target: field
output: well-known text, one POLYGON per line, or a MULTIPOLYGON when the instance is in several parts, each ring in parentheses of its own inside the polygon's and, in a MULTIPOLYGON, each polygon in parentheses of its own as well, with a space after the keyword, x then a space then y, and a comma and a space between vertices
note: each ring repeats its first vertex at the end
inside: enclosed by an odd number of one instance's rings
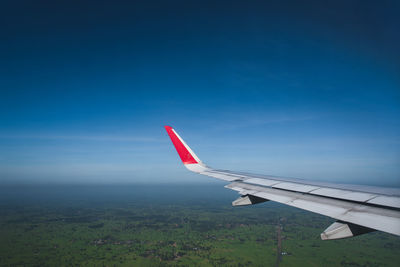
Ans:
POLYGON ((230 202, 237 197, 236 193, 223 188, 220 184, 211 186, 205 185, 185 185, 153 186, 147 185, 125 186, 59 186, 9 187, 1 188, 0 221, 0 266, 194 266, 381 266, 397 266, 400 261, 400 238, 384 233, 376 232, 350 239, 331 241, 320 241, 319 234, 332 223, 332 219, 274 203, 268 202, 249 207, 231 207, 230 202))

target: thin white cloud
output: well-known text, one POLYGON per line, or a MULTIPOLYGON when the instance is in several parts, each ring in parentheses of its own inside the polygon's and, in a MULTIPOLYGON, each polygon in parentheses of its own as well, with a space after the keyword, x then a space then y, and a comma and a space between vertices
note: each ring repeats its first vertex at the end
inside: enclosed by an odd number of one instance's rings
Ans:
POLYGON ((163 140, 157 138, 137 136, 125 136, 103 135, 64 135, 42 134, 23 135, 17 134, 8 134, 6 135, 0 135, 0 139, 23 139, 46 140, 65 140, 88 141, 106 141, 129 142, 163 142, 163 140))
POLYGON ((320 116, 312 115, 271 115, 247 114, 245 115, 240 115, 234 119, 230 119, 223 122, 215 123, 215 128, 213 129, 220 130, 231 130, 248 127, 260 126, 277 123, 293 122, 314 120, 320 118, 320 116))

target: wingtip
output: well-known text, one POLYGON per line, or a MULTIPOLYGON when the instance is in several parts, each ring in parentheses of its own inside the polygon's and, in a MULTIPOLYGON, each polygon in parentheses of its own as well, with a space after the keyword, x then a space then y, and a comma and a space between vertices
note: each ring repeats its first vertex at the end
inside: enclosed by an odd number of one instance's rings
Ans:
POLYGON ((179 136, 171 126, 166 125, 165 128, 174 146, 184 165, 189 164, 198 164, 201 162, 198 158, 194 153, 179 136))
POLYGON ((171 137, 171 134, 173 134, 174 129, 172 129, 174 128, 168 125, 165 125, 164 127, 170 137, 171 137))

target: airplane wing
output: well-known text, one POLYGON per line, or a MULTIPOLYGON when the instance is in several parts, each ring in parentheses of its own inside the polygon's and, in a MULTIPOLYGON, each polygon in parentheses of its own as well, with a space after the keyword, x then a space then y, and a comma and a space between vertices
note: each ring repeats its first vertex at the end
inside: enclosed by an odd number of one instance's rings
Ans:
POLYGON ((233 206, 251 205, 267 201, 273 201, 331 217, 338 220, 321 233, 321 239, 326 240, 351 237, 377 230, 400 236, 400 189, 319 182, 265 175, 261 175, 215 169, 207 166, 201 161, 171 126, 164 126, 185 167, 189 170, 196 173, 231 182, 224 187, 237 191, 241 196, 236 200, 232 202, 233 206))

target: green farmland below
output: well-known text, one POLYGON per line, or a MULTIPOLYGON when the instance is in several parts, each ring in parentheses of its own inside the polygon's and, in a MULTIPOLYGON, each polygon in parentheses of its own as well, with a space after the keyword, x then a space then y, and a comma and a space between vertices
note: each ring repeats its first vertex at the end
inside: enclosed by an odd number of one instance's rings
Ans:
POLYGON ((239 195, 224 188, 219 184, 206 185, 178 185, 81 186, 21 186, 1 188, 0 221, 0 266, 400 266, 400 238, 384 233, 376 232, 349 239, 330 241, 322 241, 318 235, 334 221, 333 219, 275 203, 270 202, 244 207, 232 207, 231 202, 239 195))

